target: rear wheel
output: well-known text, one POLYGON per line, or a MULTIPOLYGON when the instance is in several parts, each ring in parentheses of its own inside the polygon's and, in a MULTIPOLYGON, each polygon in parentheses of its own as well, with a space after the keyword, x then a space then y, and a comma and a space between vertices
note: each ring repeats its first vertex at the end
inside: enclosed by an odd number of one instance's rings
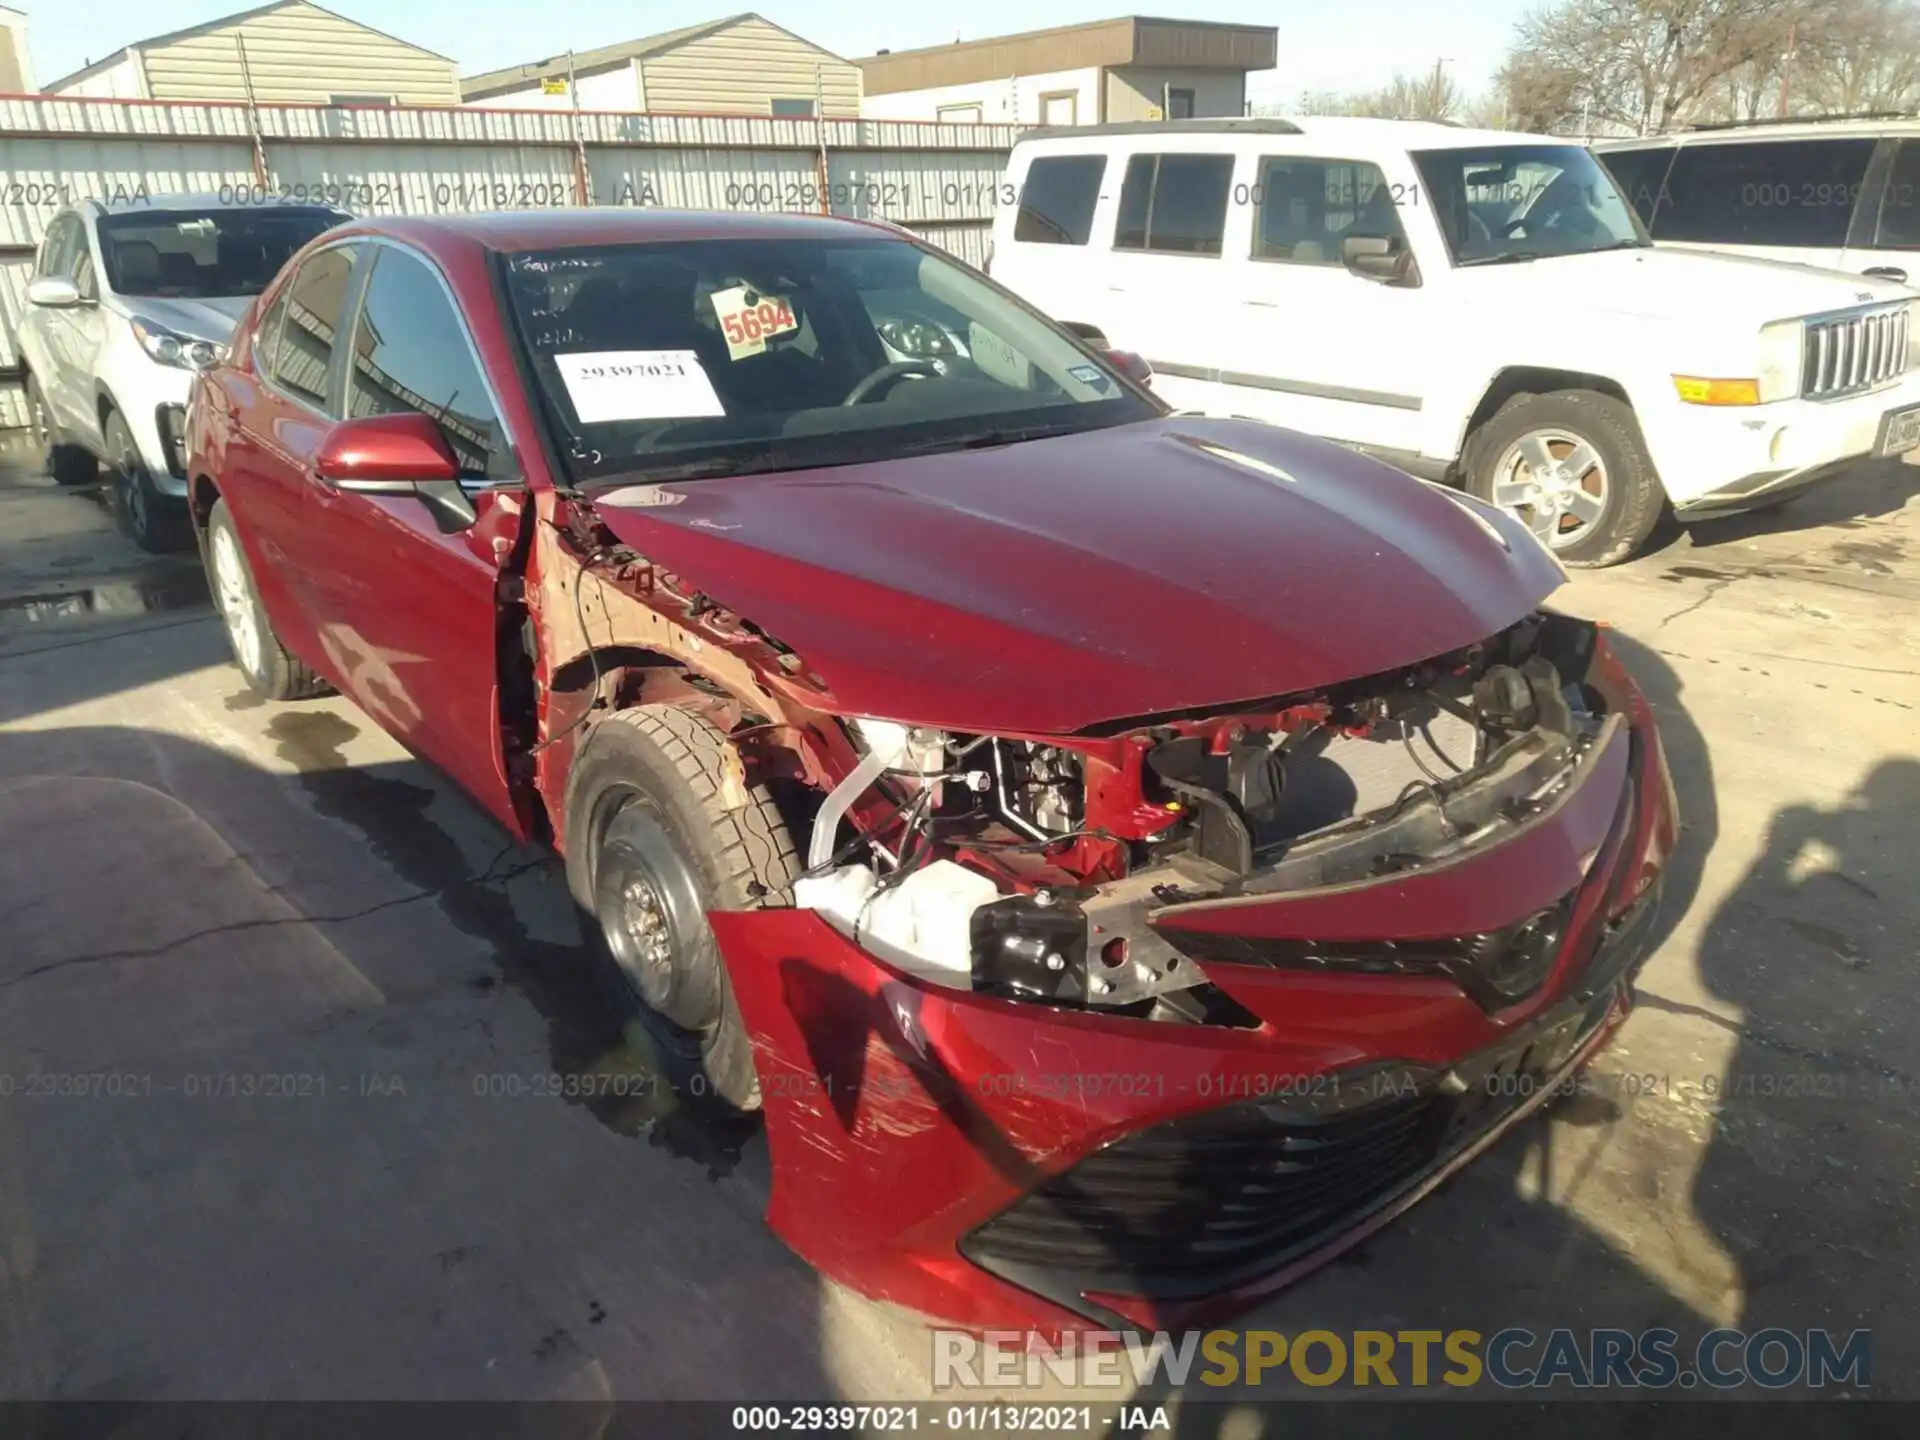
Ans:
POLYGON ((153 554, 183 550, 192 540, 185 498, 166 495, 157 488, 124 416, 111 410, 105 420, 104 435, 112 469, 112 505, 119 527, 143 549, 153 554))
POLYGON ((37 380, 30 376, 26 385, 26 394, 33 437, 43 469, 60 485, 77 487, 95 483, 98 478, 98 464, 94 457, 84 449, 60 441, 53 426, 51 413, 37 380))
POLYGON ((286 650, 270 626, 224 500, 216 500, 208 518, 205 553, 210 587, 229 639, 234 659, 251 689, 268 700, 296 700, 327 694, 328 685, 286 650))
POLYGON ((596 725, 573 763, 566 805, 568 879, 577 904, 593 917, 598 933, 596 975, 623 1031, 683 1094, 725 1112, 759 1109, 761 1096, 750 1044, 723 958, 705 916, 709 910, 749 909, 788 900, 799 869, 791 837, 773 799, 763 787, 747 789, 726 779, 724 734, 705 720, 673 707, 655 705, 618 712, 596 725))
POLYGON ((1478 496, 1520 519, 1568 567, 1597 568, 1621 562, 1637 552, 1652 533, 1663 511, 1666 496, 1631 409, 1619 399, 1590 390, 1514 397, 1469 438, 1463 459, 1468 487, 1478 496))

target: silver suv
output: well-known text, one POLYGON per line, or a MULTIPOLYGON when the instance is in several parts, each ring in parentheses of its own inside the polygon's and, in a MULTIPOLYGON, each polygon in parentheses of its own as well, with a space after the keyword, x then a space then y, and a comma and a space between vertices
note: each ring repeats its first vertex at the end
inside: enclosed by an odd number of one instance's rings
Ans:
POLYGON ((179 548, 191 539, 185 520, 184 412, 194 374, 222 353, 236 321, 291 254, 315 236, 351 218, 344 212, 321 206, 240 204, 205 195, 164 195, 120 203, 83 202, 55 214, 40 247, 18 333, 30 411, 49 471, 63 484, 92 484, 102 462, 109 468, 114 509, 124 531, 151 552, 179 548))

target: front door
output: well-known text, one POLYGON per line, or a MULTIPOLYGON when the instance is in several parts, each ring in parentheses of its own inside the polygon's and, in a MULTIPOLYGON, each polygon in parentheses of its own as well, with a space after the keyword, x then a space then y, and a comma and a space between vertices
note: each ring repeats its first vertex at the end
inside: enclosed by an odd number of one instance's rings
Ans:
POLYGON ((1847 270, 1892 279, 1920 289, 1920 139, 1903 139, 1892 143, 1895 147, 1883 188, 1877 195, 1869 191, 1862 202, 1869 212, 1856 217, 1843 264, 1847 270))
POLYGON ((1221 313, 1216 354, 1224 406, 1230 412, 1345 441, 1417 452, 1426 367, 1432 356, 1418 343, 1423 314, 1431 305, 1419 290, 1354 273, 1342 262, 1342 243, 1350 236, 1384 240, 1404 252, 1409 243, 1397 206, 1409 200, 1370 162, 1290 156, 1264 158, 1248 194, 1255 208, 1247 255, 1230 263, 1232 297, 1221 313))
POLYGON ((405 745, 449 774, 512 831, 519 833, 500 751, 497 700, 496 582, 519 529, 523 484, 467 328, 438 270, 419 254, 392 244, 369 246, 361 264, 369 268, 358 313, 342 332, 346 348, 340 393, 347 418, 415 411, 434 418, 462 463, 462 483, 479 515, 475 525, 449 532, 418 498, 340 490, 314 477, 307 486, 302 539, 320 655, 329 678, 405 745))

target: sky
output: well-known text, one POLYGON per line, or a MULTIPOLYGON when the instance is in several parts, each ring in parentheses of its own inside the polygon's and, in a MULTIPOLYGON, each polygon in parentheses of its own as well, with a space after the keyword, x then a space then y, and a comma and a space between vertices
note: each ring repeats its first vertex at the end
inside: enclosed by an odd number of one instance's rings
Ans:
MULTIPOLYGON (((1426 71, 1439 58, 1469 93, 1481 91, 1500 62, 1516 22, 1535 0, 1295 0, 1208 0, 1197 5, 1171 0, 1062 0, 1042 10, 1018 0, 967 0, 962 21, 938 6, 849 4, 847 0, 766 0, 757 14, 847 58, 1094 20, 1135 13, 1171 18, 1273 25, 1280 31, 1277 68, 1248 77, 1253 103, 1292 103, 1306 90, 1350 91, 1378 87, 1399 71, 1426 71)), ((649 35, 733 13, 722 0, 705 9, 681 3, 635 3, 631 0, 333 0, 324 7, 453 58, 464 75, 649 35)), ((36 78, 43 84, 131 43, 252 7, 240 0, 8 0, 31 17, 30 41, 36 78)))

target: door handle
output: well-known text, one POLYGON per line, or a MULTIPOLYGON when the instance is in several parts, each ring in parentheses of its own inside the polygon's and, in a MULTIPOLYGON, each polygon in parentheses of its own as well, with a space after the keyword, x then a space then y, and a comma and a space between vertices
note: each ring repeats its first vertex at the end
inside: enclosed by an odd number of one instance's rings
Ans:
POLYGON ((1907 279, 1907 271, 1896 267, 1884 266, 1867 268, 1863 273, 1867 276, 1892 280, 1901 283, 1905 283, 1907 279))

